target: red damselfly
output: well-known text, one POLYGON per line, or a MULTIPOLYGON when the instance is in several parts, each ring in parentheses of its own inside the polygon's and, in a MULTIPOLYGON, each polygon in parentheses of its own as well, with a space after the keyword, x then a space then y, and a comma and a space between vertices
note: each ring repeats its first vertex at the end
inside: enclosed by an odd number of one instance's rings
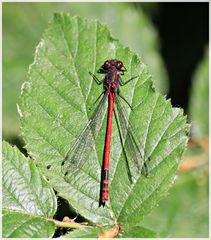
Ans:
POLYGON ((144 175, 147 175, 147 165, 142 156, 141 149, 142 145, 136 136, 133 129, 124 112, 124 108, 121 102, 123 101, 132 109, 131 105, 129 103, 120 93, 120 87, 125 85, 134 79, 136 79, 138 76, 133 77, 126 81, 124 81, 121 77, 127 70, 122 61, 113 59, 105 61, 98 71, 101 74, 105 74, 105 77, 100 81, 95 75, 90 72, 89 73, 98 85, 103 84, 103 91, 94 103, 95 104, 100 101, 94 112, 82 132, 77 139, 73 146, 66 155, 62 165, 66 176, 78 171, 86 161, 98 135, 100 128, 100 122, 103 115, 103 110, 108 98, 108 105, 107 124, 104 149, 101 179, 100 198, 99 205, 105 206, 106 201, 108 201, 108 186, 109 182, 108 175, 109 170, 110 148, 111 144, 112 124, 113 114, 116 121, 119 133, 120 139, 123 149, 123 153, 125 157, 127 166, 128 176, 132 183, 134 169, 140 172, 144 175))

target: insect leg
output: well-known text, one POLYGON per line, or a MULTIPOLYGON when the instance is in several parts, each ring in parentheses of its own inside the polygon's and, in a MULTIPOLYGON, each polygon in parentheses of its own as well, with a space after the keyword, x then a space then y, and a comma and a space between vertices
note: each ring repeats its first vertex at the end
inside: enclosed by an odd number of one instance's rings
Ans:
POLYGON ((89 109, 89 110, 93 110, 92 109, 101 97, 105 92, 104 90, 97 98, 94 102, 89 109))
POLYGON ((89 73, 98 85, 102 84, 103 81, 100 81, 93 73, 89 72, 89 73))
POLYGON ((123 86, 130 82, 131 81, 137 78, 138 77, 140 76, 135 76, 129 79, 124 82, 121 78, 120 76, 120 81, 119 81, 121 86, 123 86))
POLYGON ((131 109, 132 110, 133 110, 132 106, 130 104, 120 93, 119 91, 118 93, 119 97, 122 98, 131 109))

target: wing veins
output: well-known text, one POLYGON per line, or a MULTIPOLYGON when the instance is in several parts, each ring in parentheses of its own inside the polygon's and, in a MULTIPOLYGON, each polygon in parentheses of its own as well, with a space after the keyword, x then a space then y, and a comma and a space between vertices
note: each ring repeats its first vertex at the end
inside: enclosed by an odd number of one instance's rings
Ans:
POLYGON ((75 142, 66 155, 62 164, 66 166, 64 167, 63 168, 66 176, 71 170, 79 169, 83 166, 90 152, 94 145, 103 121, 102 115, 103 117, 105 103, 107 102, 108 93, 106 91, 105 93, 97 107, 95 111, 89 120, 87 124, 75 142))
MULTIPOLYGON (((117 125, 119 125, 121 134, 120 138, 123 138, 124 140, 123 148, 124 154, 126 161, 127 167, 129 166, 131 169, 128 170, 127 168, 129 179, 132 171, 133 173, 133 171, 129 163, 130 163, 130 158, 135 164, 136 170, 140 171, 141 169, 141 173, 146 176, 147 174, 147 166, 145 162, 144 161, 142 154, 141 155, 140 145, 142 146, 137 139, 135 132, 132 127, 130 123, 127 119, 122 106, 121 103, 120 96, 119 98, 117 94, 115 101, 118 112, 118 118, 114 117, 116 118, 117 125)), ((122 144, 122 139, 121 142, 122 144)))

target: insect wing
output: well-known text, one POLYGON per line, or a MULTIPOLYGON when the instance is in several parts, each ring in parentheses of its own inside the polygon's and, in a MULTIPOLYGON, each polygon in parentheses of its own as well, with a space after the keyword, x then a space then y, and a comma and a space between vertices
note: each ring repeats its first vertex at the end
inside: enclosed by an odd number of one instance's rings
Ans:
POLYGON ((75 173, 79 170, 80 170, 83 165, 88 158, 88 156, 94 145, 103 121, 103 115, 105 111, 105 105, 107 101, 108 95, 108 93, 105 93, 102 98, 95 111, 89 120, 87 124, 75 142, 66 155, 62 164, 62 170, 65 176, 71 173, 75 173))
POLYGON ((147 176, 148 172, 146 162, 144 162, 143 156, 142 152, 143 146, 137 137, 134 130, 126 116, 125 112, 124 114, 124 109, 121 102, 122 102, 121 98, 117 95, 115 99, 115 104, 116 108, 114 114, 115 112, 115 117, 117 125, 119 132, 121 143, 123 147, 123 154, 125 158, 127 167, 128 175, 132 182, 134 177, 136 172, 137 174, 141 171, 142 175, 147 176))

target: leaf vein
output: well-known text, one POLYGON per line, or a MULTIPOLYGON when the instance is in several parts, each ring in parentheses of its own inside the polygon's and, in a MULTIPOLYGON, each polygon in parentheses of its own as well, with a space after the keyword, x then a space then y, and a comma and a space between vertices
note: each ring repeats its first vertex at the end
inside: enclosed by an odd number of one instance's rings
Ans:
POLYGON ((65 96, 61 94, 57 88, 53 87, 53 86, 42 73, 37 70, 39 69, 35 69, 35 70, 42 78, 47 84, 47 85, 51 87, 51 89, 53 89, 57 95, 61 97, 61 99, 62 99, 67 103, 69 104, 67 105, 70 105, 76 110, 81 113, 83 113, 83 112, 80 108, 76 107, 77 106, 64 97, 65 96))
MULTIPOLYGON (((60 28, 63 34, 63 38, 66 46, 66 48, 68 52, 68 54, 71 60, 72 60, 73 66, 76 76, 78 82, 78 86, 82 96, 83 96, 84 101, 85 103, 85 98, 82 91, 81 90, 82 88, 81 87, 79 75, 77 71, 77 69, 75 65, 75 57, 74 59, 71 53, 70 49, 66 36, 65 32, 61 25, 59 23, 60 27, 60 28)), ((78 37, 79 39, 79 35, 78 33, 78 37)), ((78 25, 78 20, 77 23, 78 25)))
MULTIPOLYGON (((34 197, 35 195, 36 200, 36 204, 40 207, 40 209, 44 215, 45 212, 43 206, 42 207, 43 203, 40 201, 39 197, 36 192, 34 188, 33 187, 29 187, 29 183, 27 178, 26 177, 14 163, 15 162, 11 161, 10 162, 14 167, 23 179, 26 184, 26 185, 32 194, 34 197)), ((31 176, 31 170, 29 166, 30 174, 31 176)), ((24 209, 26 210, 25 206, 24 209)), ((17 157, 19 158, 18 155, 17 157)), ((30 166, 30 163, 29 164, 30 166)), ((28 213, 28 210, 27 211, 28 213)))
POLYGON ((9 185, 8 187, 4 184, 4 180, 3 182, 4 190, 7 190, 8 192, 13 198, 21 207, 22 208, 26 211, 28 211, 23 205, 16 197, 14 193, 9 190, 9 185))
POLYGON ((166 127, 162 133, 161 133, 159 138, 155 145, 152 147, 152 150, 150 154, 148 155, 151 156, 156 149, 160 143, 162 141, 160 141, 163 137, 164 135, 167 131, 171 125, 173 122, 174 124, 174 121, 177 117, 179 115, 179 111, 178 114, 174 116, 174 118, 170 121, 168 125, 166 125, 166 127))
MULTIPOLYGON (((182 144, 180 142, 177 146, 176 144, 176 147, 170 151, 170 153, 166 156, 165 157, 156 167, 157 168, 163 161, 167 159, 176 148, 180 145, 182 144)), ((130 189, 129 193, 128 191, 128 196, 129 196, 136 185, 139 181, 140 177, 138 179, 130 189)), ((129 198, 130 197, 128 197, 122 206, 121 210, 119 212, 118 217, 118 219, 121 213, 129 198)), ((177 164, 176 162, 175 164, 177 164)))
MULTIPOLYGON (((38 99, 33 98, 34 101, 47 113, 50 118, 54 120, 56 117, 56 116, 49 112, 43 105, 43 104, 38 101, 38 99)), ((71 133, 69 129, 67 129, 61 122, 60 125, 66 132, 74 137, 76 137, 72 134, 74 133, 71 133)))
POLYGON ((136 208, 134 207, 132 211, 129 213, 131 214, 136 211, 138 210, 136 209, 142 206, 144 202, 145 203, 150 197, 151 196, 153 196, 162 184, 169 176, 169 174, 173 168, 174 168, 177 163, 174 163, 171 167, 166 175, 161 182, 157 185, 155 189, 153 189, 153 190, 147 197, 142 200, 144 201, 140 201, 140 206, 137 206, 136 208))

